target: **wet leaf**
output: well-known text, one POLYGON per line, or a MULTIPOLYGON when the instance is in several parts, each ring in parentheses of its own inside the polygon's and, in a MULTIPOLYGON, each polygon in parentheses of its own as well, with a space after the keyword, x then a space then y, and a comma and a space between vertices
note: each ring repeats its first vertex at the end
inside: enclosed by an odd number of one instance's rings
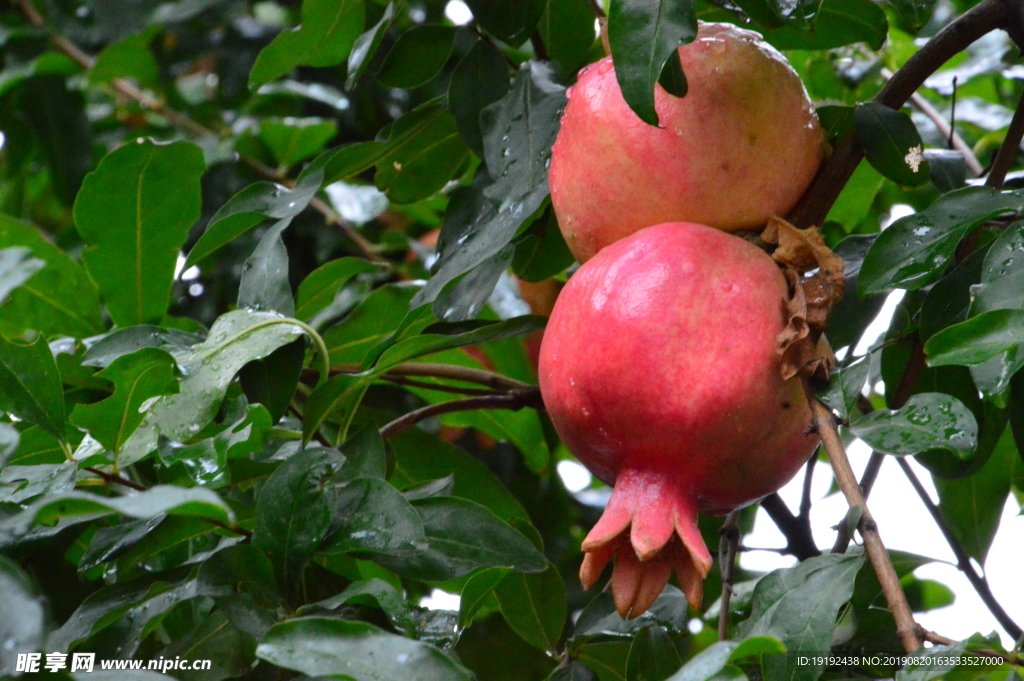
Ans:
POLYGON ((978 441, 978 427, 974 415, 964 404, 952 396, 941 393, 920 393, 911 397, 903 408, 895 410, 877 410, 858 419, 851 427, 852 432, 876 450, 888 454, 900 456, 917 454, 936 449, 946 450, 963 459, 973 457, 978 441))

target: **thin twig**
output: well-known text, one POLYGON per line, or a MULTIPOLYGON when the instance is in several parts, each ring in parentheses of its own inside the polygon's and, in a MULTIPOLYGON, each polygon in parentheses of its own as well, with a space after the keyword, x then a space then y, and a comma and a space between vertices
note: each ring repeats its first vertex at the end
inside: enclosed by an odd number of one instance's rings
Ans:
POLYGON ((469 388, 458 386, 454 386, 411 379, 400 376, 393 376, 385 374, 382 379, 399 386, 418 388, 467 396, 486 396, 499 394, 503 394, 498 391, 480 388, 469 388))
POLYGON ((380 436, 386 439, 402 432, 429 418, 449 413, 489 409, 503 409, 516 411, 525 407, 542 408, 543 406, 538 388, 482 397, 474 397, 431 405, 410 412, 390 422, 380 429, 380 436))
POLYGON ((730 615, 730 603, 733 592, 733 581, 735 569, 735 562, 740 536, 738 522, 740 512, 736 510, 729 513, 719 532, 720 539, 719 548, 719 564, 722 584, 722 588, 718 626, 718 637, 720 641, 728 640, 728 630, 730 615))
MULTIPOLYGON (((98 476, 109 484, 115 484, 142 492, 148 491, 148 488, 116 474, 108 473, 94 467, 87 467, 86 470, 98 476)), ((252 538, 252 532, 243 528, 234 525, 230 525, 214 519, 208 518, 201 518, 206 522, 238 535, 252 538)))
POLYGON ((812 503, 811 497, 813 478, 813 474, 818 458, 817 449, 806 464, 802 490, 801 501, 797 518, 806 523, 809 523, 810 512, 812 503))
MULTIPOLYGON (((966 164, 973 177, 980 177, 984 172, 984 168, 973 152, 971 148, 956 131, 953 127, 932 105, 929 101, 918 92, 914 92, 910 97, 911 104, 932 121, 942 136, 950 141, 951 147, 959 151, 963 154, 966 164)), ((893 74, 889 69, 883 68, 880 73, 885 80, 889 80, 893 74)))
POLYGON ((977 572, 972 564, 968 555, 944 519, 941 509, 936 505, 907 461, 900 456, 897 462, 942 533, 956 557, 958 569, 963 572, 991 613, 1013 640, 1020 639, 1024 632, 1009 616, 995 598, 985 577, 977 572))
MULTIPOLYGON (((496 390, 522 390, 536 387, 527 383, 489 371, 466 367, 434 363, 405 362, 392 367, 384 374, 384 378, 412 376, 432 377, 459 381, 481 385, 496 390)), ((331 366, 331 376, 342 374, 359 374, 366 370, 358 364, 348 364, 331 366)))
MULTIPOLYGON (((997 28, 1007 26, 1018 19, 1016 14, 1021 12, 1019 0, 984 0, 947 25, 905 63, 880 90, 873 101, 895 109, 900 108, 923 83, 947 61, 979 38, 997 28)), ((811 186, 787 219, 799 228, 822 224, 829 210, 863 157, 863 150, 855 143, 852 133, 837 145, 830 157, 826 160, 811 186)))
POLYGON ((1005 138, 999 150, 986 179, 986 186, 997 188, 1001 188, 1007 173, 1015 161, 1020 150, 1021 141, 1024 136, 1024 92, 1014 113, 1005 138))
MULTIPOLYGON (((141 106, 168 120, 172 125, 196 137, 221 137, 215 131, 196 121, 187 115, 172 108, 139 88, 126 79, 113 79, 109 85, 121 95, 135 101, 141 106)), ((85 69, 91 69, 97 60, 72 42, 58 33, 50 27, 29 0, 18 0, 19 6, 32 25, 46 30, 57 47, 85 69)), ((327 222, 336 226, 355 244, 365 258, 375 262, 386 263, 386 259, 376 253, 372 245, 345 220, 319 198, 315 197, 308 204, 323 215, 327 222)), ((239 153, 238 158, 248 166, 268 179, 288 187, 294 186, 293 182, 277 171, 248 156, 239 153)))
POLYGON ((820 555, 821 551, 816 546, 808 526, 793 515, 785 503, 777 493, 773 493, 761 500, 761 506, 768 514, 787 540, 788 545, 786 551, 801 560, 820 555))
POLYGON ((837 481, 850 507, 861 506, 862 514, 858 528, 863 538, 867 554, 877 576, 896 624, 898 637, 907 652, 912 652, 922 646, 917 634, 917 627, 905 595, 900 585, 898 577, 878 532, 877 526, 867 506, 856 477, 851 467, 838 432, 835 418, 830 410, 816 398, 810 386, 805 384, 806 395, 812 410, 815 425, 831 464, 837 481))
POLYGON ((541 61, 549 61, 549 55, 540 33, 539 29, 535 29, 531 34, 530 39, 534 52, 534 56, 541 61))

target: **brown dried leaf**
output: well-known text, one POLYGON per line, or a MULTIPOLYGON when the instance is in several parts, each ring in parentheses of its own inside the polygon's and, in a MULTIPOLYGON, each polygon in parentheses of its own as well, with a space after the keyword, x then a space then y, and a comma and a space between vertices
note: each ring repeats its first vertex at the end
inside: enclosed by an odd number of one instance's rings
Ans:
POLYGON ((782 219, 772 217, 761 236, 766 243, 777 245, 772 257, 782 266, 789 286, 790 296, 786 303, 787 324, 778 336, 782 375, 786 380, 799 374, 827 378, 828 370, 834 363, 831 351, 823 335, 831 307, 842 298, 845 283, 843 260, 827 247, 816 227, 800 230, 782 219), (801 273, 817 270, 811 277, 802 277, 801 273))

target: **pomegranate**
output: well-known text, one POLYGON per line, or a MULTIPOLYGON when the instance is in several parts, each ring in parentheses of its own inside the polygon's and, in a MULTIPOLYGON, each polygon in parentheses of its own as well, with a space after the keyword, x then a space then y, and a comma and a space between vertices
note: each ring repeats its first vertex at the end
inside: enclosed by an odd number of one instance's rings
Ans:
POLYGON ((617 610, 624 617, 637 617, 654 602, 674 570, 691 606, 698 609, 712 558, 697 528, 697 511, 722 514, 759 500, 789 481, 816 448, 818 437, 807 434, 812 418, 799 378, 782 379, 777 337, 784 327, 785 278, 769 255, 741 238, 698 224, 672 223, 648 227, 605 248, 572 276, 555 304, 541 347, 539 378, 544 403, 560 437, 579 460, 614 489, 604 514, 583 541, 584 559, 579 577, 588 589, 615 556, 612 585, 617 610))
POLYGON ((551 199, 568 246, 581 264, 609 244, 650 225, 672 221, 698 222, 728 231, 760 228, 771 215, 784 216, 799 200, 816 173, 823 156, 824 136, 801 80, 783 56, 756 33, 727 24, 699 22, 696 40, 678 49, 689 87, 686 97, 676 98, 656 85, 655 104, 661 127, 648 125, 633 113, 622 97, 610 56, 583 69, 572 89, 552 153, 550 173, 551 199))

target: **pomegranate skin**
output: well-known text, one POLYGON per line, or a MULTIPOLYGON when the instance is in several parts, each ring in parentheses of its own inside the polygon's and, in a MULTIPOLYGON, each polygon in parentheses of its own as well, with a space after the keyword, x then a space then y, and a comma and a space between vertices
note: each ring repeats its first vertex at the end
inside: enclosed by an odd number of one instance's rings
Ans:
POLYGON ((678 49, 690 90, 683 99, 670 96, 660 85, 655 87, 655 105, 661 128, 644 123, 624 102, 610 56, 583 69, 572 88, 552 154, 550 172, 551 199, 568 246, 581 264, 609 244, 650 225, 673 221, 701 223, 729 232, 762 227, 770 215, 784 216, 796 204, 817 172, 824 153, 824 135, 801 80, 783 56, 755 33, 728 24, 699 22, 696 40, 678 49))
POLYGON ((660 592, 672 571, 676 572, 692 606, 699 607, 702 580, 711 566, 711 557, 696 527, 697 511, 723 514, 761 499, 789 481, 817 447, 818 437, 808 434, 812 416, 798 378, 781 378, 777 336, 784 328, 785 279, 770 256, 743 239, 701 224, 669 223, 646 228, 607 247, 574 274, 560 294, 546 328, 540 355, 539 378, 544 404, 563 442, 590 471, 615 488, 607 509, 583 543, 586 555, 580 578, 588 588, 613 556, 618 556, 611 584, 622 616, 641 614, 660 592))

